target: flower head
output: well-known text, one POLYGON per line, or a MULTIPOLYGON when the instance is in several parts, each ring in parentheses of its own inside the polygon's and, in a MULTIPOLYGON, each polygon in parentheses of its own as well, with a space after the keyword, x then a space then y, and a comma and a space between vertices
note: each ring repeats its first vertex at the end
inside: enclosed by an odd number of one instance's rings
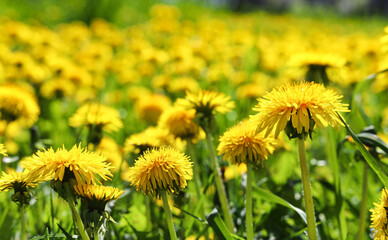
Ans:
POLYGON ((150 194, 157 197, 160 196, 160 191, 166 191, 171 194, 180 190, 187 186, 187 180, 192 179, 193 172, 192 168, 192 164, 189 160, 189 157, 170 147, 162 147, 158 149, 147 150, 144 154, 137 159, 133 167, 130 168, 128 176, 132 186, 135 186, 137 191, 141 191, 146 195, 150 194))
POLYGON ((156 123, 160 115, 166 108, 170 107, 171 103, 170 99, 166 96, 159 94, 151 94, 138 98, 135 104, 135 110, 140 119, 144 120, 148 123, 152 124, 156 123))
POLYGON ((70 126, 75 127, 79 127, 85 125, 90 128, 93 126, 99 129, 101 129, 107 132, 114 132, 118 130, 124 126, 119 116, 119 112, 115 109, 98 103, 88 103, 81 106, 73 115, 69 120, 70 126))
POLYGON ((194 140, 200 137, 200 133, 204 131, 194 122, 195 114, 195 109, 186 109, 180 106, 175 106, 165 110, 162 114, 159 119, 158 125, 163 129, 167 129, 173 136, 183 139, 187 139, 194 140))
POLYGON ((250 162, 256 165, 267 159, 268 155, 274 151, 275 139, 266 138, 261 134, 256 132, 256 126, 248 121, 246 120, 239 123, 235 126, 226 131, 223 136, 220 137, 219 142, 220 142, 217 148, 218 154, 220 155, 224 154, 223 159, 226 160, 230 159, 233 164, 238 164, 250 162))
POLYGON ((114 187, 87 184, 83 184, 81 185, 75 185, 74 188, 76 195, 77 195, 85 202, 87 202, 87 205, 89 209, 94 209, 99 211, 102 212, 104 211, 105 205, 107 202, 115 200, 119 198, 124 192, 124 191, 114 187))
POLYGON ((199 125, 204 128, 208 128, 212 126, 215 112, 224 113, 228 112, 235 107, 235 102, 231 101, 229 96, 227 96, 223 93, 212 91, 205 90, 201 90, 197 93, 186 92, 186 96, 185 99, 178 99, 176 104, 187 108, 188 109, 196 109, 196 116, 199 120, 199 125))
POLYGON ((316 123, 320 127, 326 127, 329 125, 336 127, 342 123, 336 112, 348 112, 347 104, 340 103, 341 96, 332 90, 325 89, 324 85, 313 83, 302 82, 293 84, 287 84, 272 90, 272 91, 261 98, 253 110, 260 112, 250 118, 257 124, 257 131, 260 132, 266 129, 265 137, 275 130, 274 135, 276 139, 284 128, 289 138, 294 138, 296 137, 305 139, 309 134, 310 138, 314 127, 316 123))
POLYGON ((110 165, 106 162, 106 158, 97 153, 85 151, 80 145, 76 145, 69 151, 64 148, 60 148, 55 151, 51 148, 43 151, 39 151, 34 155, 25 159, 22 163, 22 166, 30 170, 34 174, 39 174, 44 176, 48 176, 55 180, 62 182, 66 182, 73 178, 76 180, 77 184, 82 184, 85 182, 89 184, 99 182, 95 175, 99 175, 104 180, 108 180, 112 175, 110 171, 110 165))
POLYGON ((375 208, 370 210, 372 214, 371 215, 371 228, 373 228, 374 234, 374 238, 377 239, 388 239, 388 217, 387 213, 388 205, 388 192, 386 188, 383 188, 381 192, 380 198, 378 203, 374 203, 375 208))
POLYGON ((229 112, 235 105, 233 101, 231 101, 229 96, 227 96, 223 93, 212 91, 205 90, 201 90, 196 93, 186 92, 186 96, 185 99, 178 99, 177 104, 184 106, 189 109, 195 109, 197 113, 201 113, 205 115, 205 116, 209 116, 214 114, 214 112, 225 113, 229 112))
POLYGON ((7 156, 7 151, 4 144, 0 144, 0 155, 7 156))
POLYGON ((171 146, 175 148, 180 149, 184 147, 182 141, 179 141, 179 139, 174 139, 174 136, 169 133, 167 129, 159 127, 152 127, 152 126, 139 133, 134 134, 130 136, 125 140, 124 147, 124 152, 133 152, 136 154, 141 154, 148 149, 157 147, 166 146, 171 146))
POLYGON ((21 87, 12 85, 4 85, 0 87, 0 115, 1 119, 5 120, 9 123, 10 122, 19 122, 22 126, 26 127, 30 127, 34 125, 38 118, 40 111, 38 104, 35 97, 32 93, 25 89, 21 87))
POLYGON ((12 169, 8 169, 6 174, 4 171, 0 179, 0 191, 8 191, 14 189, 15 192, 12 197, 12 200, 19 204, 28 204, 31 196, 30 197, 29 188, 33 188, 37 186, 38 183, 48 180, 40 175, 34 175, 27 171, 19 172, 12 169))

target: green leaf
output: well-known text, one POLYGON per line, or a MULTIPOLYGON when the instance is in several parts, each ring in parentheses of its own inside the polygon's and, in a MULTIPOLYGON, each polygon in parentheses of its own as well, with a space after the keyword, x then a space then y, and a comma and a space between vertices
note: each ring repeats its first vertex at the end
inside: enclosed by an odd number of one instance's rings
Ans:
POLYGON ((361 141, 357 136, 350 128, 343 119, 340 114, 337 113, 337 114, 347 130, 349 135, 352 137, 356 145, 356 146, 361 153, 364 158, 369 165, 379 178, 385 187, 388 187, 388 178, 387 176, 382 170, 375 159, 364 146, 361 141))
POLYGON ((262 198, 268 201, 276 203, 284 206, 293 210, 301 217, 303 221, 307 224, 307 222, 306 213, 302 210, 294 206, 293 205, 282 198, 276 195, 269 191, 256 186, 253 186, 254 188, 253 194, 260 198, 262 198))
POLYGON ((366 145, 371 146, 377 147, 381 148, 388 156, 388 146, 378 135, 371 133, 363 132, 356 135, 360 139, 360 141, 366 145))
POLYGON ((72 240, 73 239, 71 235, 58 223, 57 224, 58 226, 65 236, 67 240, 72 240))
MULTIPOLYGON (((53 237, 58 238, 64 238, 67 236, 63 234, 46 234, 42 236, 36 236, 32 238, 29 239, 32 240, 37 240, 46 239, 55 238, 53 237)), ((69 238, 72 239, 74 238, 69 238)), ((69 239, 68 237, 67 239, 69 239)))
POLYGON ((244 239, 234 234, 230 233, 226 225, 222 219, 217 209, 216 208, 208 215, 207 216, 207 221, 209 226, 213 228, 214 232, 218 239, 223 240, 244 239))

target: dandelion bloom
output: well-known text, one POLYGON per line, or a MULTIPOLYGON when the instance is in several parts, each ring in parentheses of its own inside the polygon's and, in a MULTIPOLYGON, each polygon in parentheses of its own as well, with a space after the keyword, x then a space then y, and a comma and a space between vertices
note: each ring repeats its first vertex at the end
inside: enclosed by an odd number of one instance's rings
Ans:
POLYGON ((13 169, 8 169, 6 174, 4 171, 0 179, 0 191, 8 191, 14 189, 15 193, 12 197, 12 200, 20 204, 28 204, 30 199, 29 188, 33 188, 37 186, 38 183, 48 180, 40 175, 34 175, 27 171, 18 172, 13 169))
POLYGON ((387 214, 388 202, 388 192, 386 188, 383 188, 381 192, 380 198, 378 203, 374 203, 375 208, 370 210, 372 214, 371 215, 371 228, 373 228, 374 235, 374 239, 388 239, 388 218, 387 214))
POLYGON ((85 202, 86 202, 89 209, 95 209, 101 212, 103 212, 106 204, 107 202, 115 200, 119 198, 124 192, 124 191, 114 187, 87 184, 84 184, 80 185, 75 185, 74 188, 76 194, 85 202))
POLYGON ((137 191, 141 191, 146 195, 150 194, 157 197, 161 195, 160 191, 166 191, 171 194, 180 190, 187 186, 187 180, 191 180, 193 175, 192 164, 189 160, 189 157, 178 151, 170 147, 163 147, 156 149, 148 150, 141 156, 137 159, 133 167, 130 168, 128 176, 132 186, 135 186, 137 191))
POLYGON ((135 110, 140 119, 144 120, 148 123, 152 124, 156 123, 158 119, 161 114, 166 108, 170 107, 171 103, 170 99, 166 96, 159 94, 150 94, 139 98, 137 100, 135 103, 135 110))
POLYGON ((29 91, 21 87, 13 85, 2 85, 0 88, 0 115, 2 120, 6 120, 8 122, 16 122, 20 123, 23 127, 29 127, 33 126, 38 119, 40 113, 40 109, 38 105, 37 101, 34 95, 29 91))
POLYGON ((274 89, 259 100, 258 104, 252 109, 259 112, 259 113, 251 117, 251 121, 257 122, 257 131, 260 132, 266 129, 265 138, 275 129, 274 137, 277 138, 282 130, 286 129, 286 132, 289 138, 306 138, 308 133, 310 137, 316 123, 319 127, 326 127, 329 125, 336 127, 342 123, 336 112, 348 112, 348 104, 344 104, 339 101, 343 97, 332 90, 327 89, 321 84, 303 82, 292 84, 287 84, 274 89))
POLYGON ((70 151, 67 150, 63 147, 55 151, 51 148, 43 151, 39 151, 34 155, 23 160, 22 166, 29 170, 33 173, 50 176, 52 179, 65 182, 72 178, 76 179, 77 184, 90 183, 94 183, 99 182, 95 175, 99 175, 104 180, 108 180, 112 175, 110 171, 110 164, 106 162, 106 158, 99 154, 94 152, 89 152, 77 145, 74 145, 70 151))
POLYGON ((89 127, 95 126, 96 128, 101 129, 107 132, 115 132, 119 130, 119 129, 123 127, 123 123, 120 119, 119 113, 116 109, 97 103, 86 103, 79 108, 73 115, 69 120, 69 124, 73 127, 79 127, 85 125, 89 127))
POLYGON ((205 90, 201 90, 196 93, 186 92, 186 96, 185 99, 178 99, 177 102, 178 105, 181 105, 189 109, 195 109, 197 114, 202 114, 206 117, 210 117, 215 113, 213 112, 226 113, 235 107, 235 102, 231 101, 229 96, 227 96, 223 93, 212 91, 205 90))
POLYGON ((4 144, 0 144, 0 155, 7 156, 8 156, 7 153, 7 151, 4 144))
POLYGON ((167 129, 173 136, 183 139, 187 139, 194 140, 199 137, 201 132, 203 133, 202 129, 194 122, 195 114, 195 109, 186 109, 180 106, 175 106, 165 110, 162 114, 159 119, 158 125, 163 129, 167 129))
POLYGON ((256 133, 256 126, 249 121, 245 120, 245 121, 239 123, 235 126, 226 131, 223 136, 220 137, 219 142, 220 142, 217 148, 218 154, 220 155, 224 154, 223 159, 226 160, 230 159, 232 163, 238 165, 242 163, 250 162, 256 165, 267 159, 268 155, 274 151, 275 140, 270 138, 266 138, 260 133, 256 133))
POLYGON ((169 133, 167 129, 159 127, 152 127, 152 126, 139 133, 133 134, 126 139, 124 145, 124 152, 133 152, 136 154, 142 154, 146 150, 150 148, 165 146, 171 146, 180 150, 184 148, 183 142, 179 139, 175 139, 174 136, 169 133))

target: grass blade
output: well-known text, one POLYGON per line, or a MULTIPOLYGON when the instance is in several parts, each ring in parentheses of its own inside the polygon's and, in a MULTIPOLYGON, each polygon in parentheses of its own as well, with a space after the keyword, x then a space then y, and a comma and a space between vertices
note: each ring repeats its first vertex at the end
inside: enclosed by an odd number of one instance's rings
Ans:
POLYGON ((352 137, 356 145, 356 146, 363 156, 371 168, 376 174, 385 187, 388 187, 388 178, 387 176, 382 170, 375 159, 364 146, 361 141, 357 136, 350 128, 339 114, 337 112, 337 114, 347 130, 348 134, 352 137))

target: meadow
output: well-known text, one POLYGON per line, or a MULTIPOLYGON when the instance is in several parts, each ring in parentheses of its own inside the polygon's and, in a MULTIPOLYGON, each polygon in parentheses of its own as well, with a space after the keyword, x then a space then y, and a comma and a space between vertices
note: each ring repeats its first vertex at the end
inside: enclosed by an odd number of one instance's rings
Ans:
POLYGON ((387 207, 388 203, 388 158, 388 31, 383 18, 347 18, 327 13, 329 17, 306 15, 272 14, 261 11, 239 13, 180 3, 175 6, 147 1, 142 4, 100 1, 99 8, 86 11, 88 1, 71 1, 66 7, 49 5, 47 1, 39 1, 41 8, 0 3, 0 153, 2 157, 0 183, 0 239, 170 239, 388 239, 387 207))

